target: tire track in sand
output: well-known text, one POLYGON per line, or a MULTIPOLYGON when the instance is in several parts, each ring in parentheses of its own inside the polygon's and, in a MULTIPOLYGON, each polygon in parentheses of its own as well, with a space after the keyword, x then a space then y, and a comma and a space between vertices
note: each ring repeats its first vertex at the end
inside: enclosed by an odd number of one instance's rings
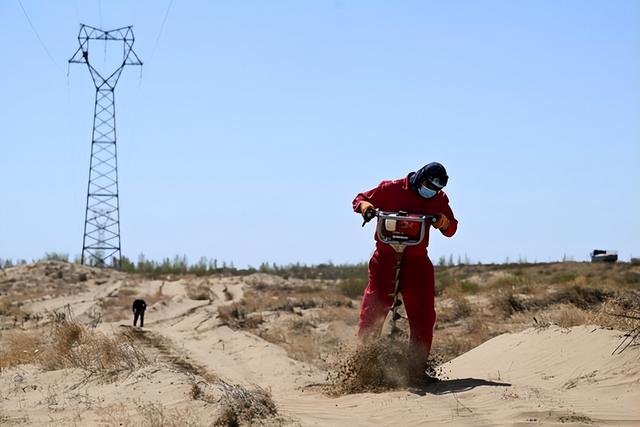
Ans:
POLYGON ((218 378, 203 366, 195 362, 189 360, 190 356, 184 356, 171 340, 158 333, 148 329, 140 329, 132 328, 127 325, 119 325, 122 327, 131 329, 127 334, 146 349, 156 356, 158 361, 164 362, 183 372, 200 376, 210 382, 214 381, 218 378))

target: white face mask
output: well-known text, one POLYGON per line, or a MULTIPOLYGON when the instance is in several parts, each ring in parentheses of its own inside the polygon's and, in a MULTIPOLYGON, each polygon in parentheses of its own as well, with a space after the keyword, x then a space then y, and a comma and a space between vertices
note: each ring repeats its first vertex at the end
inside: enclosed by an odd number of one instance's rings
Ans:
POLYGON ((437 193, 437 191, 432 190, 424 186, 420 186, 418 189, 418 193, 419 193, 421 197, 426 198, 430 198, 434 197, 437 193))

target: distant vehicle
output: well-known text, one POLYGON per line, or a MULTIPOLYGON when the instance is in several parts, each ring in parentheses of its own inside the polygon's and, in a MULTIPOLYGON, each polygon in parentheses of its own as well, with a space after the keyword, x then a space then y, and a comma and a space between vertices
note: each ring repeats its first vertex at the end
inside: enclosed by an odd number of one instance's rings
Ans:
POLYGON ((596 249, 591 252, 591 262, 617 262, 618 258, 617 251, 607 250, 600 250, 596 249))

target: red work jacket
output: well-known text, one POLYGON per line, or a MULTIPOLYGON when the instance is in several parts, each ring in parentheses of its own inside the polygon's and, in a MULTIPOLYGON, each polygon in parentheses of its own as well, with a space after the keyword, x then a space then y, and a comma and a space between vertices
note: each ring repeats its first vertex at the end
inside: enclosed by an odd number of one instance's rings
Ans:
MULTIPOLYGON (((437 215, 444 214, 450 221, 449 228, 440 232, 449 238, 455 234, 458 224, 449 205, 449 199, 443 191, 438 192, 434 197, 428 199, 420 196, 410 187, 409 176, 402 179, 383 181, 374 189, 358 194, 353 201, 353 210, 360 213, 359 206, 363 200, 372 203, 374 207, 384 211, 394 212, 403 211, 413 214, 426 215, 437 215)), ((421 244, 407 247, 404 252, 404 256, 424 256, 429 240, 429 232, 432 227, 427 226, 424 239, 421 244)), ((390 246, 379 241, 376 233, 375 235, 377 250, 384 253, 394 251, 390 246)))

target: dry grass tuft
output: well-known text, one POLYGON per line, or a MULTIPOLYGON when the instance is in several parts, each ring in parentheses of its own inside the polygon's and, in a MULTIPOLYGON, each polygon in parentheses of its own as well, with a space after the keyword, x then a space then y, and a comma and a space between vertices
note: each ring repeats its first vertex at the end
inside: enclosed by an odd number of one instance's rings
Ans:
POLYGON ((140 348, 136 346, 132 338, 125 334, 120 334, 113 337, 108 337, 98 332, 90 330, 73 320, 66 320, 59 323, 54 323, 52 329, 52 341, 49 345, 48 351, 44 351, 38 362, 47 370, 52 370, 68 368, 80 368, 92 374, 98 374, 104 376, 116 375, 122 372, 130 372, 148 364, 148 360, 140 348))
POLYGON ((217 385, 222 390, 222 396, 220 400, 221 406, 221 414, 215 422, 214 426, 228 426, 253 425, 257 422, 270 418, 276 417, 278 414, 277 408, 268 391, 256 385, 253 390, 249 390, 239 385, 233 384, 220 380, 217 385))
POLYGON ((362 296, 367 285, 367 277, 353 277, 345 279, 339 281, 337 286, 341 294, 349 298, 354 299, 360 299, 362 296))
POLYGON ((453 329, 447 328, 436 331, 434 338, 432 351, 440 356, 443 361, 448 361, 480 345, 492 337, 485 320, 477 316, 472 316, 464 320, 462 327, 453 329))
POLYGON ((10 298, 3 296, 0 299, 0 316, 13 316, 17 318, 21 317, 25 314, 20 310, 20 308, 13 304, 10 298))
POLYGON ((525 311, 527 309, 522 299, 509 290, 504 291, 500 291, 492 296, 490 303, 496 314, 499 314, 503 317, 508 317, 516 313, 525 311))
POLYGON ((191 385, 190 392, 190 397, 194 400, 203 400, 204 396, 204 392, 202 388, 196 381, 193 381, 191 385))
POLYGON ((256 333, 260 338, 284 348, 287 352, 288 356, 296 360, 312 363, 320 363, 320 351, 323 349, 319 342, 319 337, 312 332, 315 327, 313 323, 305 319, 294 319, 293 322, 287 322, 280 326, 271 325, 267 330, 260 330, 256 333))
POLYGON ((510 273, 503 272, 499 272, 499 274, 496 274, 487 281, 486 288, 494 290, 505 290, 509 289, 511 290, 520 287, 522 287, 528 284, 528 279, 522 275, 510 273))
POLYGON ((558 304, 548 310, 540 315, 543 324, 547 323, 556 325, 565 328, 593 323, 594 313, 577 307, 571 304, 558 304))
POLYGON ((437 334, 434 338, 433 351, 435 351, 442 355, 444 360, 450 360, 476 347, 470 338, 459 333, 445 333, 443 334, 437 334))
POLYGON ((141 406, 139 410, 143 418, 140 424, 143 427, 194 427, 202 425, 200 420, 188 409, 184 410, 177 409, 167 410, 162 402, 151 402, 141 406))
POLYGON ((632 346, 637 346, 640 342, 640 291, 631 292, 608 301, 603 305, 601 310, 595 316, 595 323, 605 327, 609 327, 626 332, 620 344, 615 351, 621 352, 632 346))
POLYGON ((600 288, 588 287, 581 286, 577 284, 563 289, 558 292, 549 296, 543 303, 547 303, 547 305, 558 303, 572 304, 576 307, 586 310, 590 309, 606 301, 614 296, 614 293, 600 288))
POLYGON ((5 343, 0 351, 0 370, 17 365, 33 363, 37 362, 42 345, 42 339, 41 335, 34 332, 25 332, 21 331, 8 334, 5 343))
POLYGON ((474 310, 467 298, 460 291, 453 288, 449 288, 444 291, 444 295, 449 298, 450 304, 438 314, 439 320, 443 322, 453 322, 457 320, 471 316, 474 310))
POLYGON ((491 304, 494 309, 504 317, 508 317, 514 314, 532 310, 541 310, 557 304, 562 304, 571 305, 583 310, 590 310, 599 306, 604 302, 614 297, 615 293, 604 289, 593 287, 586 287, 578 285, 572 285, 568 286, 560 285, 559 289, 540 296, 536 296, 517 294, 509 289, 500 290, 491 297, 491 304))
POLYGON ((235 329, 257 329, 264 321, 264 317, 267 312, 281 312, 299 315, 306 310, 316 309, 328 312, 336 308, 354 309, 353 302, 348 298, 340 294, 337 287, 324 287, 316 282, 308 283, 299 281, 293 282, 284 281, 278 284, 260 286, 260 283, 252 285, 252 290, 245 292, 242 301, 218 307, 218 317, 223 324, 235 329), (256 292, 256 288, 262 288, 260 292, 256 292))
POLYGON ((96 412, 101 415, 99 425, 134 427, 195 427, 203 425, 201 420, 188 408, 184 410, 176 409, 167 409, 161 402, 150 402, 144 403, 137 401, 136 409, 134 413, 123 403, 100 408, 96 412))
POLYGON ((36 363, 40 365, 46 370, 54 370, 68 368, 80 368, 91 374, 106 377, 116 375, 123 372, 130 372, 148 364, 148 360, 140 348, 135 345, 132 338, 125 334, 109 337, 89 329, 74 320, 65 319, 58 322, 51 322, 49 334, 45 334, 33 332, 22 332, 12 335, 9 339, 5 350, 1 353, 0 366, 4 368, 27 363, 36 363))

